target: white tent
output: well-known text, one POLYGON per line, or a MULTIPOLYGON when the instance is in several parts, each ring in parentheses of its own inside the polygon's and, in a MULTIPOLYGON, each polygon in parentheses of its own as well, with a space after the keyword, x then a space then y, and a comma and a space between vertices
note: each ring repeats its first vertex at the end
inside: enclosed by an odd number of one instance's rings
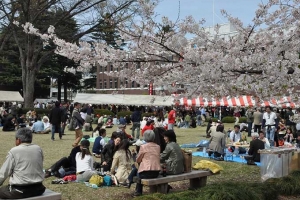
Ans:
POLYGON ((99 94, 81 93, 77 93, 74 102, 84 103, 97 104, 109 104, 120 105, 151 106, 170 106, 174 104, 172 96, 167 96, 145 95, 134 95, 112 94, 99 94))
POLYGON ((23 102, 24 100, 23 98, 18 91, 0 91, 0 101, 3 102, 23 102))

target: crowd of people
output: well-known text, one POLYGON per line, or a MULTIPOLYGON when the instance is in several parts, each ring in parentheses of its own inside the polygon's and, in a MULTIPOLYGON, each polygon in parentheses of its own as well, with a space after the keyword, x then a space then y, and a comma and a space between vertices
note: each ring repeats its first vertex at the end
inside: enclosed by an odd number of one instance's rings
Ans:
MULTIPOLYGON (((11 131, 17 130, 16 137, 16 146, 10 150, 5 162, 0 170, 0 186, 10 176, 9 186, 0 188, 0 198, 23 198, 40 195, 46 190, 41 181, 46 177, 55 176, 59 178, 70 176, 80 182, 89 181, 92 176, 99 174, 99 171, 107 172, 112 178, 115 184, 130 188, 134 178, 142 179, 153 178, 163 175, 164 170, 167 174, 179 174, 184 172, 184 158, 180 147, 177 143, 176 135, 174 130, 178 123, 177 119, 184 115, 186 129, 191 126, 190 120, 194 117, 197 125, 202 126, 208 116, 206 108, 198 108, 193 111, 184 111, 179 108, 170 108, 164 111, 160 110, 155 117, 142 118, 141 110, 136 108, 130 117, 113 119, 116 117, 103 115, 98 118, 98 124, 95 129, 91 129, 94 116, 93 106, 89 104, 83 106, 76 102, 72 105, 55 103, 48 116, 39 117, 33 111, 28 115, 22 115, 17 119, 13 114, 11 119, 7 120, 3 114, 4 119, 14 125, 11 131), (55 140, 55 133, 59 133, 59 138, 62 139, 67 123, 69 129, 75 131, 75 138, 69 156, 60 159, 43 172, 43 151, 39 146, 31 144, 32 140, 32 133, 51 133, 51 140, 55 140), (92 148, 89 140, 84 139, 82 130, 85 126, 89 127, 95 140, 92 148), (112 133, 109 141, 106 140, 106 128, 110 128, 117 124, 117 130, 112 133), (127 133, 126 128, 127 124, 132 124, 131 134, 127 133), (29 169, 35 172, 36 176, 31 176, 32 173, 28 173, 29 169), (130 151, 130 145, 135 145, 136 149, 130 151), (33 118, 35 123, 30 124, 33 118)), ((247 124, 236 124, 233 130, 224 131, 224 126, 219 120, 216 124, 209 120, 208 127, 209 148, 214 157, 223 157, 229 139, 229 151, 244 154, 248 152, 245 158, 250 165, 260 161, 259 149, 270 148, 270 146, 278 146, 285 145, 300 141, 300 137, 296 134, 297 124, 292 119, 293 113, 290 108, 283 119, 269 107, 266 107, 264 113, 257 109, 246 109, 247 124), (246 131, 252 138, 248 150, 234 145, 242 140, 242 131, 246 131), (283 145, 280 140, 284 140, 283 145)), ((143 185, 137 180, 134 196, 140 196, 143 192, 143 185)), ((173 188, 169 185, 168 190, 173 188)))
POLYGON ((214 157, 221 158, 225 155, 227 147, 229 152, 234 152, 237 154, 244 154, 248 153, 245 157, 249 165, 255 165, 255 162, 260 162, 260 157, 258 150, 273 147, 300 147, 300 129, 298 118, 294 116, 299 114, 297 110, 295 114, 290 107, 283 117, 280 113, 276 113, 272 111, 271 107, 265 107, 264 111, 257 108, 255 109, 250 108, 244 113, 247 118, 247 123, 235 124, 233 130, 230 129, 226 132, 222 123, 219 119, 217 123, 209 121, 207 128, 207 138, 209 138, 209 144, 210 154, 214 154, 214 157), (248 149, 235 144, 242 144, 247 141, 247 136, 252 138, 248 149), (246 138, 243 138, 242 131, 246 131, 246 138))

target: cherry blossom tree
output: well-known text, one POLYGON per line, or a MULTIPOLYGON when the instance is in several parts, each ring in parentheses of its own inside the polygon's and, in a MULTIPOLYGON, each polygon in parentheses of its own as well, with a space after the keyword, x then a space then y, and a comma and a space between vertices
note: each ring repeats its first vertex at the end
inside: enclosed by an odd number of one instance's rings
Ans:
POLYGON ((54 32, 54 27, 50 27, 48 33, 42 34, 30 24, 25 24, 24 29, 26 33, 38 35, 46 42, 51 40, 57 45, 56 52, 80 63, 83 70, 97 64, 104 65, 111 63, 122 71, 109 73, 109 75, 128 79, 143 85, 152 83, 157 87, 163 87, 171 92, 177 91, 184 87, 184 96, 203 96, 207 97, 234 96, 249 94, 263 99, 281 97, 289 93, 297 102, 298 98, 293 91, 294 86, 299 85, 300 79, 299 59, 300 25, 300 0, 269 0, 268 2, 259 4, 251 24, 246 25, 240 20, 232 16, 223 10, 221 12, 236 29, 236 34, 226 38, 219 33, 220 26, 216 26, 212 35, 204 27, 204 19, 198 22, 190 15, 183 20, 174 22, 163 16, 160 22, 156 22, 156 15, 154 11, 155 3, 141 0, 140 2, 141 15, 129 22, 118 25, 119 32, 128 45, 124 51, 114 49, 102 43, 88 43, 83 41, 78 44, 68 43, 58 38, 54 32), (135 63, 127 66, 126 63, 135 63))
MULTIPOLYGON (((40 38, 33 35, 29 35, 24 33, 21 26, 16 26, 17 22, 21 24, 29 23, 39 28, 41 32, 46 32, 50 24, 56 27, 58 36, 68 42, 76 42, 80 39, 99 30, 98 27, 106 18, 114 17, 116 24, 128 19, 137 13, 136 2, 139 0, 26 0, 0 0, 0 14, 1 26, 5 31, 0 34, 0 50, 3 49, 5 43, 12 37, 18 48, 19 52, 20 67, 22 68, 23 95, 25 103, 25 107, 33 107, 34 88, 34 84, 36 77, 40 70, 51 57, 54 53, 54 49, 52 42, 49 42, 48 45, 44 45, 40 38), (66 34, 70 28, 70 23, 76 20, 76 33, 70 36, 66 34)), ((63 68, 66 66, 60 66, 63 68)))

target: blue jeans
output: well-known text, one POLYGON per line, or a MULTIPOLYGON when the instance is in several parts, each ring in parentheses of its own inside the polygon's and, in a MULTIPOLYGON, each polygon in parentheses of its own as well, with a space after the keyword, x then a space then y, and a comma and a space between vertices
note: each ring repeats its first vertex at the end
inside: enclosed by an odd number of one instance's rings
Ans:
POLYGON ((135 129, 137 129, 137 132, 136 139, 139 139, 140 135, 140 122, 133 122, 132 131, 132 137, 135 138, 135 133, 134 135, 135 129))
POLYGON ((129 183, 132 184, 133 182, 134 175, 135 176, 137 176, 138 169, 135 167, 135 165, 132 166, 132 171, 130 173, 128 177, 129 183))
POLYGON ((201 120, 201 115, 197 115, 197 125, 200 126, 201 126, 202 121, 201 120))
POLYGON ((265 133, 266 131, 266 136, 269 141, 274 141, 275 129, 275 127, 269 127, 269 129, 267 125, 265 129, 266 129, 265 133))
POLYGON ((189 128, 189 122, 187 121, 185 121, 185 128, 189 128))
POLYGON ((59 125, 53 125, 52 123, 52 134, 51 139, 54 140, 55 139, 54 136, 55 132, 58 132, 59 134, 60 139, 62 136, 61 130, 61 126, 59 125))

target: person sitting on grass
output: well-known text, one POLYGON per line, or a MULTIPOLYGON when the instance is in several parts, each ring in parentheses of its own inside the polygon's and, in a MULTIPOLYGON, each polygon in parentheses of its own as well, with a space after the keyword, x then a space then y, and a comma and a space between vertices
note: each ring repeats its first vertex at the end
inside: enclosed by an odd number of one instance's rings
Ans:
POLYGON ((224 153, 224 151, 226 143, 226 136, 223 132, 224 130, 224 126, 220 124, 219 124, 216 129, 216 132, 213 134, 212 135, 209 141, 209 149, 211 149, 213 154, 214 154, 214 157, 217 158, 221 157, 224 153))
POLYGON ((264 132, 262 131, 263 130, 259 131, 259 139, 264 142, 265 146, 265 150, 266 149, 270 148, 270 144, 268 140, 265 136, 264 132))
POLYGON ((89 149, 90 143, 88 140, 82 140, 80 144, 80 146, 81 152, 79 152, 77 153, 75 158, 76 162, 76 175, 77 181, 81 182, 85 182, 90 180, 89 179, 95 174, 97 174, 97 173, 93 168, 93 164, 94 164, 92 155, 89 149))
POLYGON ((101 155, 102 167, 104 172, 109 171, 111 170, 112 160, 113 162, 113 157, 118 148, 119 145, 121 141, 120 135, 119 137, 118 133, 113 132, 114 137, 113 142, 110 142, 106 145, 104 147, 101 153, 101 155))
POLYGON ((33 123, 32 130, 33 133, 40 134, 44 131, 44 125, 42 121, 41 122, 41 117, 38 116, 36 119, 36 122, 33 123))
MULTIPOLYGON (((77 153, 80 152, 81 152, 81 150, 80 146, 75 146, 71 151, 68 157, 64 157, 59 160, 55 163, 48 169, 46 169, 45 174, 45 178, 47 178, 51 176, 55 176, 59 178, 63 178, 64 176, 69 175, 76 174, 76 160, 75 158, 77 153)), ((81 143, 82 144, 85 146, 89 146, 89 141, 87 140, 82 140, 81 143)))
POLYGON ((126 186, 130 183, 126 181, 131 171, 132 167, 131 168, 132 161, 132 157, 131 153, 129 149, 130 144, 128 140, 122 140, 117 151, 115 153, 113 157, 113 160, 111 168, 111 174, 114 174, 117 179, 118 183, 114 183, 117 185, 120 184, 126 186))
POLYGON ((5 132, 11 131, 15 131, 17 125, 16 122, 16 118, 11 116, 8 116, 5 120, 4 124, 3 125, 3 129, 1 129, 5 132))
POLYGON ((154 120, 149 119, 146 123, 146 124, 142 130, 141 132, 143 137, 144 132, 147 130, 154 130, 154 120))
POLYGON ((245 160, 247 160, 247 164, 250 165, 256 165, 255 161, 256 162, 260 162, 260 153, 258 153, 258 150, 265 149, 265 143, 262 141, 257 138, 259 138, 259 134, 255 132, 251 134, 252 140, 250 143, 250 148, 248 152, 248 156, 245 156, 245 160))
POLYGON ((19 199, 28 198, 41 195, 45 192, 45 188, 43 184, 44 177, 43 166, 43 158, 44 158, 42 149, 38 145, 32 144, 32 131, 28 128, 20 128, 17 132, 15 136, 15 141, 16 147, 14 147, 9 151, 5 161, 0 170, 0 187, 8 177, 10 177, 9 184, 0 188, 0 199, 19 199))
POLYGON ((43 120, 44 128, 45 129, 41 132, 44 134, 49 134, 51 131, 51 125, 49 121, 49 118, 46 116, 44 116, 42 120, 43 120))
POLYGON ((103 149, 106 144, 104 137, 106 136, 106 131, 105 129, 101 129, 97 132, 99 132, 99 136, 95 138, 94 144, 92 150, 94 156, 98 158, 101 158, 101 153, 103 149))

